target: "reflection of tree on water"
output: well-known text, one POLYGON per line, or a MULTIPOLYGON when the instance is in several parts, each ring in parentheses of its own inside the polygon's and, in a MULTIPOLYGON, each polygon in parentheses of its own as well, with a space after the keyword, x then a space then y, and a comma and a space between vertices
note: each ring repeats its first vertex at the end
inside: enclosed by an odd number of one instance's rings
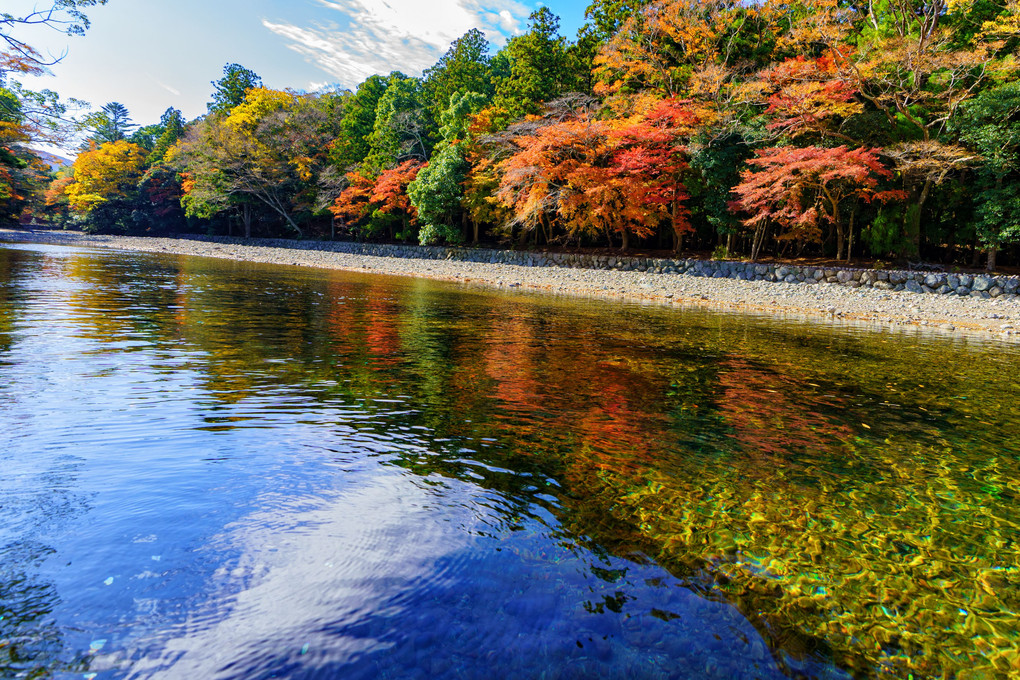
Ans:
POLYGON ((58 673, 83 672, 88 670, 89 660, 85 655, 70 656, 65 647, 63 631, 53 622, 52 614, 61 598, 52 584, 37 580, 33 573, 54 551, 46 546, 30 542, 10 544, 0 549, 0 677, 10 678, 19 677, 46 678, 58 673))
MULTIPOLYGON (((771 642, 779 657, 825 652, 825 639, 840 662, 865 675, 884 668, 925 673, 957 663, 940 649, 950 649, 966 664, 1003 662, 1002 640, 1012 645, 1018 626, 1004 589, 979 585, 1015 579, 1016 555, 1005 537, 1016 513, 1006 502, 990 508, 967 470, 980 469, 998 480, 1018 477, 1016 463, 1005 456, 991 463, 970 443, 941 447, 938 423, 901 406, 930 403, 930 389, 912 390, 908 383, 945 386, 946 365, 936 372, 912 360, 910 351, 890 355, 887 338, 837 336, 766 326, 752 333, 739 321, 709 320, 665 312, 626 316, 519 298, 449 293, 423 284, 395 285, 317 273, 293 282, 244 268, 225 274, 204 265, 179 281, 173 323, 154 312, 151 336, 157 343, 183 340, 209 397, 224 407, 224 427, 231 427, 231 407, 273 386, 308 405, 355 405, 378 418, 366 428, 425 427, 432 439, 427 452, 400 452, 396 463, 418 475, 458 479, 499 491, 511 499, 494 531, 512 530, 522 518, 551 512, 564 541, 636 560, 649 554, 691 586, 741 607, 771 642), (991 619, 949 619, 977 603, 995 613, 991 619), (908 601, 896 593, 907 593, 930 613, 924 624, 908 601), (395 413, 372 401, 400 397, 395 413), (896 394, 900 409, 886 403, 898 383, 896 394), (998 559, 1003 572, 989 571, 998 559)), ((978 365, 966 358, 951 380, 959 396, 979 395, 978 365)), ((963 401, 940 405, 939 420, 966 417, 963 401)), ((600 610, 627 609, 626 587, 600 610)), ((1009 414, 1009 394, 992 413, 1009 414)))

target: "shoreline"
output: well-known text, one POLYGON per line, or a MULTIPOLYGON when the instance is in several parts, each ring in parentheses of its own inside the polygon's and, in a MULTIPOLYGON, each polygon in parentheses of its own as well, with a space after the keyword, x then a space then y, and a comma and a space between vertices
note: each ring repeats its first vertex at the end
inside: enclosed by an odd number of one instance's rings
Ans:
POLYGON ((850 288, 837 285, 750 281, 628 271, 526 266, 463 261, 385 257, 300 248, 272 247, 201 240, 149 237, 87 235, 75 232, 27 232, 0 228, 0 242, 14 242, 97 247, 133 251, 200 256, 246 262, 311 267, 374 274, 424 278, 498 290, 518 290, 601 299, 697 307, 774 316, 796 316, 811 320, 852 322, 879 327, 888 326, 971 334, 1013 342, 1020 340, 1020 300, 967 298, 865 288, 850 288))

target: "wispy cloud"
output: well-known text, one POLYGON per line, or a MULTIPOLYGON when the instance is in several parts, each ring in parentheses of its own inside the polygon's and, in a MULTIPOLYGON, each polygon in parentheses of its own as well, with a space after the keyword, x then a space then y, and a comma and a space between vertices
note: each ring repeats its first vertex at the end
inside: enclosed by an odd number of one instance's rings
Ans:
POLYGON ((479 0, 440 0, 436 3, 417 0, 317 0, 323 7, 336 12, 335 20, 308 26, 300 26, 283 21, 262 20, 265 27, 288 41, 288 46, 310 60, 345 86, 352 87, 373 74, 401 70, 410 74, 417 74, 434 63, 446 50, 451 42, 473 28, 481 29, 494 44, 502 44, 508 36, 518 33, 529 9, 514 0, 494 0, 483 5, 479 0))

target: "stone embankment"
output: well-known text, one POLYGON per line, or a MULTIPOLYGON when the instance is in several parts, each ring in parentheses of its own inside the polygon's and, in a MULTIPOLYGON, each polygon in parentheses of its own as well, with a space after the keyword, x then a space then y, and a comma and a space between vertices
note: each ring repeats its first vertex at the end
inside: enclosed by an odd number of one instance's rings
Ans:
POLYGON ((1014 300, 1020 291, 1020 277, 1010 277, 957 273, 799 266, 691 259, 669 259, 571 253, 551 253, 454 247, 436 247, 346 242, 299 242, 287 240, 188 236, 189 239, 226 244, 314 250, 380 257, 441 260, 536 267, 559 267, 599 270, 632 271, 653 274, 683 274, 688 276, 797 284, 837 284, 852 288, 871 288, 875 290, 965 296, 987 299, 1001 297, 1014 300))
POLYGON ((905 328, 920 327, 955 333, 978 331, 1008 340, 1020 340, 1020 278, 956 273, 823 268, 771 264, 480 249, 215 237, 149 238, 82 235, 70 232, 17 232, 0 230, 0 241, 29 241, 223 258, 241 261, 325 268, 379 274, 428 278, 468 285, 665 304, 703 306, 762 314, 822 319, 830 323, 854 324, 861 323, 905 328))

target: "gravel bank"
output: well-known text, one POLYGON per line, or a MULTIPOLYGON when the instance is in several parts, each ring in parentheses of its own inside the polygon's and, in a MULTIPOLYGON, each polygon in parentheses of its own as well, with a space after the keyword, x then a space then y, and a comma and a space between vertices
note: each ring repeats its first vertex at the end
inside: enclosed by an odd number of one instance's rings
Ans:
POLYGON ((973 334, 1013 341, 1020 340, 1020 300, 964 298, 828 285, 812 285, 700 278, 690 276, 633 272, 522 266, 455 261, 404 259, 308 250, 161 238, 90 236, 68 232, 27 232, 0 230, 0 241, 27 241, 203 256, 263 263, 317 267, 378 274, 418 277, 513 290, 530 290, 569 295, 650 302, 671 305, 692 305, 738 311, 895 327, 936 329, 941 332, 973 334))

